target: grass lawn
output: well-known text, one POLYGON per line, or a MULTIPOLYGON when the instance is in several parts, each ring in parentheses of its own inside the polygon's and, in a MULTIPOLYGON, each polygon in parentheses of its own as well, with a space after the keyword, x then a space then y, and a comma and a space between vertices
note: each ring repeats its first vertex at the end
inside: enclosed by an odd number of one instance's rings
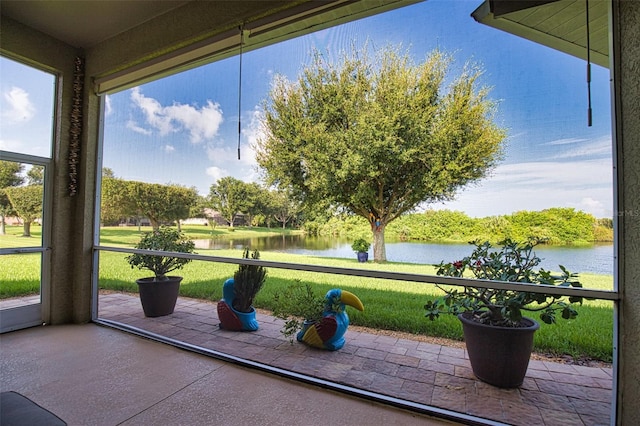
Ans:
MULTIPOLYGON (((365 307, 365 312, 348 309, 352 324, 368 327, 462 340, 461 326, 457 318, 446 315, 435 321, 430 321, 424 317, 423 305, 430 298, 442 295, 434 286, 427 284, 268 268, 267 281, 255 300, 255 307, 271 310, 274 294, 297 280, 312 284, 320 295, 335 287, 351 291, 361 299, 365 307)), ((555 325, 542 324, 535 336, 535 351, 577 357, 585 357, 610 362, 612 358, 613 326, 613 307, 610 301, 585 301, 583 305, 577 307, 579 314, 577 319, 569 321, 561 320, 555 325)), ((173 274, 185 277, 181 287, 181 296, 217 301, 222 297, 222 283, 232 276, 238 265, 200 261, 194 261, 173 274)), ((37 292, 38 286, 39 255, 3 256, 3 266, 0 270, 0 298, 37 292)), ((271 261, 323 265, 337 267, 380 270, 432 275, 436 272, 434 266, 403 263, 358 263, 356 259, 335 259, 271 252, 261 252, 261 259, 271 261)), ((104 251, 100 252, 100 289, 137 293, 135 279, 149 276, 148 271, 133 270, 126 261, 125 254, 104 251)), ((133 246, 139 239, 140 235, 136 228, 107 228, 101 234, 101 245, 133 246)), ((579 274, 585 288, 612 289, 612 277, 604 275, 579 274)), ((240 229, 230 232, 225 228, 213 230, 219 236, 248 237, 273 233, 277 234, 279 230, 254 229, 240 229)), ((240 259, 242 250, 197 250, 201 254, 240 259)), ((202 226, 185 227, 186 233, 194 238, 210 238, 211 228, 202 226)), ((22 238, 12 234, 0 237, 1 246, 6 248, 5 241, 22 238)))

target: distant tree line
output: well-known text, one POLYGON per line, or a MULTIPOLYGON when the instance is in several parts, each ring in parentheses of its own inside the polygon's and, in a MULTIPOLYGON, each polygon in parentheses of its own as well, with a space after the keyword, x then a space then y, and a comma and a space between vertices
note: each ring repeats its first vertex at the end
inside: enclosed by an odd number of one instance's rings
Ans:
MULTIPOLYGON (((222 178, 212 185, 207 196, 200 196, 195 189, 173 184, 164 185, 118 179, 106 168, 103 179, 101 218, 104 225, 116 225, 126 218, 147 218, 155 229, 164 223, 177 223, 188 218, 204 218, 214 227, 214 211, 232 228, 238 216, 243 215, 248 226, 283 227, 299 228, 311 235, 356 238, 370 236, 370 224, 365 218, 333 209, 305 208, 287 193, 267 189, 256 183, 247 183, 231 177, 222 178)), ((498 242, 508 238, 517 241, 524 241, 530 238, 540 239, 549 244, 587 244, 613 241, 613 220, 609 218, 596 218, 592 215, 572 208, 552 208, 539 211, 519 211, 508 215, 473 218, 460 211, 440 210, 428 210, 423 213, 405 214, 388 225, 387 238, 411 241, 449 242, 467 242, 475 240, 498 242)), ((20 208, 19 216, 29 223, 41 215, 42 184, 36 177, 31 176, 27 187, 5 188, 4 194, 13 194, 14 203, 20 208)), ((6 202, 3 206, 5 214, 9 211, 6 202)))
POLYGON ((133 217, 138 223, 144 218, 149 220, 152 227, 156 230, 162 224, 176 223, 180 227, 181 221, 191 218, 204 218, 212 227, 215 223, 214 214, 220 215, 226 222, 228 226, 233 227, 238 215, 243 215, 249 226, 271 226, 278 223, 284 228, 289 224, 298 223, 299 206, 283 193, 269 190, 255 183, 246 183, 232 177, 222 178, 212 185, 207 196, 200 196, 196 189, 173 184, 159 184, 126 180, 115 177, 110 169, 106 168, 103 172, 101 208, 101 220, 104 225, 115 225, 133 217))
MULTIPOLYGON (((542 239, 548 244, 590 244, 596 242, 613 242, 613 220, 609 218, 596 218, 590 214, 570 208, 551 208, 540 211, 519 211, 508 215, 473 218, 460 211, 440 210, 429 210, 423 213, 415 213, 404 215, 389 226, 387 236, 392 239, 411 241, 450 242, 466 242, 477 240, 496 242, 509 238, 518 241, 524 241, 530 238, 542 239)), ((313 222, 304 225, 307 231, 316 235, 325 235, 352 237, 367 235, 368 223, 360 218, 353 216, 336 217, 323 223, 313 222)))
MULTIPOLYGON (((213 225, 212 213, 217 211, 231 227, 240 213, 244 216, 249 226, 275 226, 300 228, 312 235, 341 236, 352 238, 370 236, 370 224, 365 218, 333 209, 305 209, 287 193, 265 188, 255 183, 247 183, 231 177, 222 178, 212 185, 208 195, 200 196, 195 189, 173 184, 158 184, 118 179, 109 168, 103 169, 101 219, 104 225, 115 225, 128 218, 147 218, 155 229, 164 223, 175 223, 180 227, 180 222, 188 218, 204 218, 213 225)), ((545 240, 548 244, 584 244, 613 241, 613 220, 609 218, 596 218, 590 214, 570 208, 552 208, 539 211, 519 211, 509 215, 472 218, 460 211, 440 210, 429 210, 423 213, 405 214, 388 225, 387 238, 411 241, 465 242, 476 240, 500 241, 507 238, 520 241, 533 237, 545 240)), ((4 232, 5 216, 18 216, 23 220, 24 236, 30 236, 30 225, 42 216, 43 183, 44 179, 42 166, 32 166, 25 175, 23 164, 0 160, 0 234, 4 232)))

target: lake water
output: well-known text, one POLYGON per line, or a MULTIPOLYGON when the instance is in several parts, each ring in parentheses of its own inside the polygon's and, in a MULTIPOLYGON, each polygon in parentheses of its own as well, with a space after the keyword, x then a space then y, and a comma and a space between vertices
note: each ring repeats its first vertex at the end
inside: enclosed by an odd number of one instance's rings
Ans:
MULTIPOLYGON (((283 236, 255 238, 196 240, 196 247, 207 249, 241 249, 247 246, 260 251, 271 251, 324 257, 345 258, 355 258, 355 254, 351 249, 349 240, 297 235, 293 236, 283 236)), ((613 275, 613 244, 582 247, 554 246, 537 246, 534 251, 542 260, 540 267, 548 270, 559 271, 558 265, 563 265, 571 272, 579 273, 584 272, 613 275)), ((387 261, 426 264, 438 264, 442 261, 455 261, 469 255, 474 247, 468 244, 446 244, 415 242, 386 242, 387 261)), ((370 260, 373 255, 372 247, 369 251, 370 260)))

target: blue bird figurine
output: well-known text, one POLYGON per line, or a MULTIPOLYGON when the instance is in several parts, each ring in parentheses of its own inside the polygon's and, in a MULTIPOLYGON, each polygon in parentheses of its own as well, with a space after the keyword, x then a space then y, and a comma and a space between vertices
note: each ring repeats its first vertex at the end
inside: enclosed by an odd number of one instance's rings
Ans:
POLYGON ((349 325, 349 318, 345 310, 347 304, 360 311, 364 311, 364 306, 358 297, 352 293, 341 289, 333 289, 328 291, 325 297, 325 303, 322 320, 305 324, 303 328, 297 335, 297 340, 313 347, 334 351, 343 347, 345 343, 344 335, 349 325))
POLYGON ((254 309, 247 313, 240 312, 233 308, 233 302, 236 297, 234 288, 235 280, 232 278, 228 278, 223 285, 223 298, 218 302, 217 307, 218 317, 220 321, 220 328, 232 331, 253 331, 258 330, 259 326, 258 322, 256 318, 256 313, 254 309))

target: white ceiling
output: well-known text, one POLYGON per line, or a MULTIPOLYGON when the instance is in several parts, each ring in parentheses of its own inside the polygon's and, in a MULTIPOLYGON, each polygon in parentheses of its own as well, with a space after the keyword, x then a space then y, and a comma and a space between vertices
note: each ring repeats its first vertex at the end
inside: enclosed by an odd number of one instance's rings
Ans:
POLYGON ((181 6, 193 0, 140 0, 134 1, 90 0, 0 0, 0 13, 4 15, 77 48, 88 48, 147 21, 181 6))
POLYGON ((609 2, 601 0, 588 2, 589 8, 589 23, 588 32, 586 21, 587 13, 585 0, 485 0, 471 15, 479 22, 497 28, 583 59, 587 58, 587 45, 589 45, 590 61, 605 67, 609 67, 609 19, 608 12, 609 2), (500 9, 508 9, 500 13, 496 13, 500 9))

